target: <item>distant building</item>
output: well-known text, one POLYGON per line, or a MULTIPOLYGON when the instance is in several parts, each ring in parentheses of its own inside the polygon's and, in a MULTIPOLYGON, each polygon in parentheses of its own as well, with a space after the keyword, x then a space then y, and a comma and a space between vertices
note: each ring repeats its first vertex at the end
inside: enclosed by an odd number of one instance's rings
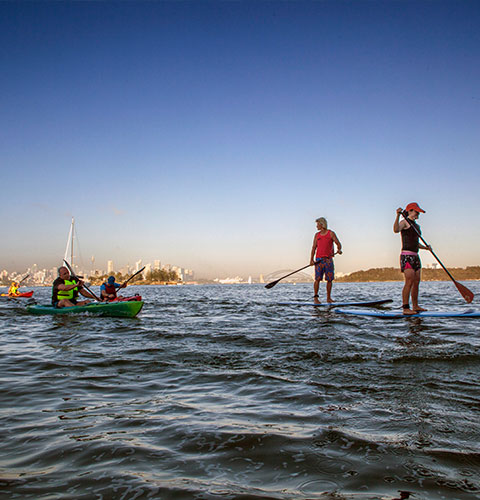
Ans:
POLYGON ((112 274, 114 271, 114 265, 112 260, 108 260, 110 261, 107 261, 107 274, 112 274))

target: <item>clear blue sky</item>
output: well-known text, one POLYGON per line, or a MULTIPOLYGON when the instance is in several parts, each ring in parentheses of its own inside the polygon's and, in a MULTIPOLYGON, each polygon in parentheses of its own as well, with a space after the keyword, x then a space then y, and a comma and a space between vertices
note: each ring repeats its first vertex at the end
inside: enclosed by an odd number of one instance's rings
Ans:
POLYGON ((71 215, 75 215, 83 258, 94 255, 99 266, 112 258, 116 265, 156 259, 190 268, 205 276, 249 275, 307 264, 317 216, 325 216, 344 245, 344 254, 336 259, 336 270, 346 272, 373 267, 398 265, 399 237, 391 231, 396 208, 416 200, 428 212, 420 218, 425 237, 448 266, 480 265, 479 209, 480 109, 480 2, 436 1, 208 2, 64 2, 0 2, 0 157, 2 186, 0 268, 21 269, 35 262, 42 267, 58 265, 64 251, 71 215))

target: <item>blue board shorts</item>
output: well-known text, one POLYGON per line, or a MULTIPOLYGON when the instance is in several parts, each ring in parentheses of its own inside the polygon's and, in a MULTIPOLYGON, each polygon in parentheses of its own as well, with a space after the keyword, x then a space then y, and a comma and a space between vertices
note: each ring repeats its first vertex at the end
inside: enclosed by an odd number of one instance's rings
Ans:
POLYGON ((332 257, 326 257, 324 258, 317 258, 315 265, 315 280, 322 280, 324 276, 326 281, 334 281, 334 263, 332 257))

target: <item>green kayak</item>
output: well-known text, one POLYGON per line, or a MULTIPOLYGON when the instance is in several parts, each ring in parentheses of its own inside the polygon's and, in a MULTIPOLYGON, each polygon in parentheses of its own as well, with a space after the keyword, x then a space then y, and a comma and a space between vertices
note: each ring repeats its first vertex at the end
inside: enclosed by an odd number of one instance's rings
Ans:
POLYGON ((82 306, 56 308, 51 305, 31 305, 26 308, 29 313, 40 315, 59 315, 85 313, 102 316, 119 317, 135 317, 143 307, 144 301, 122 301, 120 302, 93 303, 82 306))

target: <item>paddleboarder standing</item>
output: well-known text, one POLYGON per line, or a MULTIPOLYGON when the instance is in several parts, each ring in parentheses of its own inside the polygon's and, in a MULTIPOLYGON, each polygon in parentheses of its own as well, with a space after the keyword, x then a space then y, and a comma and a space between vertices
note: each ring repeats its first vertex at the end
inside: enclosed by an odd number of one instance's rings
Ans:
POLYGON ((405 207, 406 219, 400 220, 403 210, 402 208, 398 208, 393 227, 394 233, 401 233, 402 243, 402 248, 400 256, 400 266, 401 270, 404 275, 405 282, 402 294, 402 300, 403 314, 410 315, 427 310, 418 305, 419 285, 421 278, 421 262, 418 253, 419 249, 431 250, 431 247, 420 244, 419 240, 421 233, 420 227, 416 222, 420 214, 426 212, 415 202, 411 202, 405 207), (412 307, 410 307, 410 296, 412 301, 412 307))
POLYGON ((342 246, 334 231, 328 229, 328 225, 327 220, 323 217, 316 219, 316 224, 318 231, 314 236, 310 260, 310 265, 315 265, 314 298, 314 303, 320 303, 318 294, 320 281, 325 277, 326 283, 327 302, 333 302, 331 297, 332 285, 334 278, 334 264, 333 260, 334 250, 334 244, 336 245, 338 254, 342 254, 342 246))

